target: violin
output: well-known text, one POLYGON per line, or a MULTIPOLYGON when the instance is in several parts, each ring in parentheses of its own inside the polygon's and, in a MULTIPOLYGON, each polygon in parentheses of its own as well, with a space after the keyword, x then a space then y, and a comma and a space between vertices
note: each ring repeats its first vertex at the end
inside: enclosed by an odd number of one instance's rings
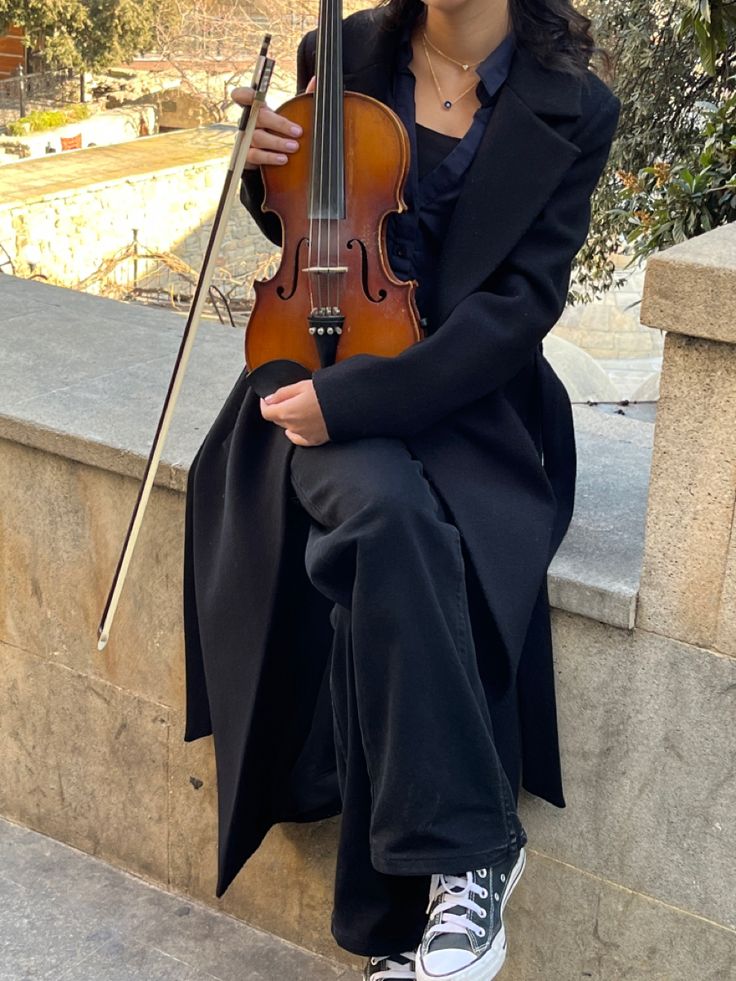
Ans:
POLYGON ((265 191, 263 210, 276 212, 282 223, 282 256, 276 275, 253 283, 255 298, 245 333, 245 364, 248 381, 258 395, 265 396, 277 387, 310 377, 312 372, 359 353, 393 356, 424 337, 415 298, 416 280, 400 281, 386 263, 386 220, 390 212, 407 210, 403 194, 410 164, 410 140, 401 119, 386 105, 372 97, 344 90, 342 59, 342 0, 320 0, 317 34, 315 91, 294 97, 279 108, 279 113, 304 130, 299 149, 290 156, 288 166, 260 165, 265 191))

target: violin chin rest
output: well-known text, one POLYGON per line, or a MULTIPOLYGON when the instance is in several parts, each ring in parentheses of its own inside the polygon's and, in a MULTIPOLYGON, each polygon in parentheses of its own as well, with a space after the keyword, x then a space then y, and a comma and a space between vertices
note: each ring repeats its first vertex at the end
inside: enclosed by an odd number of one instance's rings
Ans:
POLYGON ((264 398, 281 387, 303 380, 311 378, 313 372, 298 362, 287 359, 275 359, 264 363, 247 374, 247 380, 249 385, 259 397, 264 398))

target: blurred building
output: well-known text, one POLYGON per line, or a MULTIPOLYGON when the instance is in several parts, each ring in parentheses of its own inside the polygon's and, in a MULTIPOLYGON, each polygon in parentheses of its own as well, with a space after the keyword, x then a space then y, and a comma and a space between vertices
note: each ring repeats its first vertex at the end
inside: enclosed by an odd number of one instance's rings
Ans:
POLYGON ((6 33, 0 36, 0 79, 7 78, 16 73, 19 67, 28 68, 27 61, 27 50, 23 43, 23 29, 16 27, 11 27, 6 33))

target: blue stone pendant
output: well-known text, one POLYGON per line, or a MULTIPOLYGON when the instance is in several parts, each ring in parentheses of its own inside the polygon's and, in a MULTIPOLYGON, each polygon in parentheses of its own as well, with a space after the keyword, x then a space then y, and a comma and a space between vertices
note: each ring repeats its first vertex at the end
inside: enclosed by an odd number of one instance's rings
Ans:
POLYGON ((450 100, 446 100, 443 104, 444 109, 448 110, 452 108, 452 104, 450 100))

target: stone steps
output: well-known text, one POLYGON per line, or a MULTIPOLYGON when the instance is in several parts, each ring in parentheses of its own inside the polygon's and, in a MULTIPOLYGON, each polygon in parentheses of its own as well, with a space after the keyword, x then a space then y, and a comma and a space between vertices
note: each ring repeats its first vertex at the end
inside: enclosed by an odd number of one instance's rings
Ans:
POLYGON ((0 819, 0 981, 43 978, 47 981, 265 981, 358 981, 358 973, 227 915, 155 887, 140 879, 42 834, 0 819))

